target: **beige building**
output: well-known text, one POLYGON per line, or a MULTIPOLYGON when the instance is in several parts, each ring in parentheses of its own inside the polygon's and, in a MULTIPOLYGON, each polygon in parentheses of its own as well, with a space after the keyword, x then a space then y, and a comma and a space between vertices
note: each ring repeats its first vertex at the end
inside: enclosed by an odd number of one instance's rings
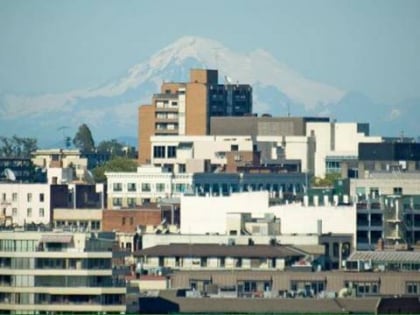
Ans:
POLYGON ((48 178, 48 183, 55 184, 62 184, 72 182, 73 180, 88 181, 92 180, 87 172, 87 168, 88 162, 87 158, 82 158, 79 149, 45 149, 43 150, 36 150, 33 154, 32 162, 33 162, 35 166, 48 170, 47 176, 48 178))
POLYGON ((125 295, 127 290, 125 282, 116 274, 124 269, 116 269, 114 262, 118 254, 115 245, 114 234, 110 234, 47 232, 8 232, 0 232, 0 313, 60 313, 64 312, 79 313, 118 313, 126 311, 125 295))
POLYGON ((153 95, 151 105, 140 105, 139 112, 139 164, 146 164, 150 162, 150 158, 152 153, 156 156, 165 152, 151 152, 150 137, 154 135, 204 135, 209 134, 210 126, 210 116, 243 116, 252 112, 252 89, 250 85, 234 84, 218 84, 218 70, 191 69, 189 82, 162 83, 160 93, 153 95))

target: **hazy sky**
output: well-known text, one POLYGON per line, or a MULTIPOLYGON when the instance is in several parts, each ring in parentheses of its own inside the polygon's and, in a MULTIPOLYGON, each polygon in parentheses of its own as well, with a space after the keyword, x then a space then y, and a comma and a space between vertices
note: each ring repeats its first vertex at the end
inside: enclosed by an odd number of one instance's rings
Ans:
POLYGON ((184 0, 99 1, 81 0, 56 1, 36 0, 28 1, 0 0, 0 93, 33 94, 64 92, 71 89, 91 87, 109 81, 123 73, 131 66, 147 59, 150 55, 184 35, 208 37, 219 41, 229 48, 242 52, 249 52, 258 48, 266 49, 278 59, 308 77, 342 89, 359 91, 377 101, 392 103, 412 98, 420 98, 420 1, 396 0, 323 1, 237 0, 190 1, 184 0))

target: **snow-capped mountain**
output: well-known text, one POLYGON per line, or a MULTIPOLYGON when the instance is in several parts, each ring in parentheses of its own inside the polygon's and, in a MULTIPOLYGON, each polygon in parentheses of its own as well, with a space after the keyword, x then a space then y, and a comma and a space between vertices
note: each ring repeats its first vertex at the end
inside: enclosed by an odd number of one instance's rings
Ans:
MULTIPOLYGON (((81 123, 87 123, 91 128, 94 138, 98 140, 126 136, 135 138, 137 133, 137 109, 139 105, 150 102, 151 95, 159 91, 160 85, 163 81, 188 81, 190 68, 204 68, 219 69, 220 81, 229 78, 235 82, 251 84, 253 88, 254 112, 261 113, 270 113, 274 115, 287 115, 290 111, 291 115, 329 115, 339 120, 351 121, 355 120, 374 123, 385 123, 391 120, 398 123, 404 116, 404 110, 400 108, 374 104, 367 98, 353 92, 349 93, 334 87, 309 79, 277 60, 266 51, 259 49, 246 54, 233 51, 214 40, 196 37, 183 37, 159 51, 147 60, 130 68, 125 75, 97 87, 75 90, 64 93, 26 96, 18 95, 0 95, 0 134, 10 136, 14 134, 39 138, 41 144, 56 146, 61 143, 61 136, 57 130, 65 126, 69 127, 68 135, 72 136, 81 123)), ((420 133, 416 124, 413 131, 420 133)), ((371 129, 381 131, 382 127, 371 129)))

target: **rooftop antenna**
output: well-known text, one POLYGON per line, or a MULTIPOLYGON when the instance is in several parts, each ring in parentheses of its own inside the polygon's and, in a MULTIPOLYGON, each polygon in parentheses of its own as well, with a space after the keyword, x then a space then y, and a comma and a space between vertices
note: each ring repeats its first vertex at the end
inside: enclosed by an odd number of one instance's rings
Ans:
POLYGON ((62 126, 56 130, 61 131, 62 131, 62 133, 64 140, 64 145, 67 150, 71 145, 71 138, 68 136, 66 136, 65 130, 70 128, 67 126, 62 126))

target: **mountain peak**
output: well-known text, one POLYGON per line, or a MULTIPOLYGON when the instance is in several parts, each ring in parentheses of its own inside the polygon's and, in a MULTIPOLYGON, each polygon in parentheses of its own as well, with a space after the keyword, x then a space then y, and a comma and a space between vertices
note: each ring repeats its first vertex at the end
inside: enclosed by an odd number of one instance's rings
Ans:
POLYGON ((125 136, 135 129, 138 123, 135 118, 138 105, 150 102, 151 95, 157 91, 163 81, 188 81, 190 68, 200 68, 219 69, 219 77, 227 76, 238 82, 252 85, 254 89, 254 112, 283 112, 286 105, 312 112, 319 112, 328 106, 336 104, 346 92, 334 87, 308 79, 279 61, 267 51, 260 48, 248 53, 232 50, 216 40, 193 36, 184 36, 158 51, 148 59, 131 67, 125 74, 95 88, 88 87, 79 90, 58 94, 49 94, 27 97, 21 95, 0 97, 0 123, 11 132, 18 133, 19 127, 14 125, 12 119, 21 118, 22 125, 28 126, 31 120, 34 135, 39 130, 34 121, 45 121, 45 125, 53 124, 78 126, 81 121, 86 121, 101 138, 109 137, 110 123, 125 136))
POLYGON ((154 68, 162 69, 172 62, 178 64, 187 58, 194 58, 198 61, 207 65, 213 59, 217 58, 217 54, 219 50, 225 50, 226 48, 220 43, 214 40, 200 37, 190 36, 184 36, 160 50, 150 58, 149 65, 154 68))

